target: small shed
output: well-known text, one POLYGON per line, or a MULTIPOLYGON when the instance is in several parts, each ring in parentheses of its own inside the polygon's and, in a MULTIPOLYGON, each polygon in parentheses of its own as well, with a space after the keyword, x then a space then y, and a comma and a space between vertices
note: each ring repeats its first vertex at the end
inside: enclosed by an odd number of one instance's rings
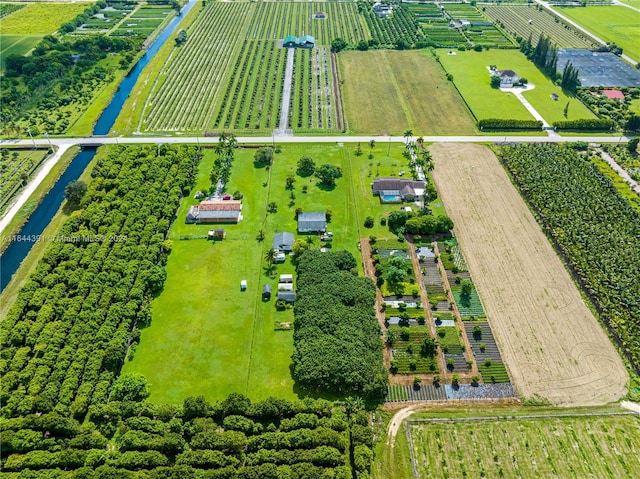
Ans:
POLYGON ((293 291, 293 284, 291 283, 279 283, 278 286, 278 291, 293 291))
POLYGON ((315 38, 310 35, 304 35, 298 39, 298 46, 302 48, 313 48, 315 45, 315 38))
POLYGON ((282 300, 288 303, 292 303, 295 302, 296 296, 296 292, 294 291, 278 291, 277 296, 277 300, 282 300))
POLYGON ((213 230, 209 230, 208 233, 208 239, 218 240, 222 240, 226 237, 226 233, 224 229, 215 229, 213 230))
POLYGON ((240 285, 240 287, 241 291, 245 291, 247 288, 247 281, 245 280, 241 280, 240 285))
POLYGON ((279 283, 293 283, 293 275, 291 274, 281 274, 279 277, 279 283))
POLYGON ((327 14, 326 13, 322 11, 319 11, 314 14, 314 19, 325 19, 327 18, 327 14))
POLYGON ((286 36, 283 41, 283 47, 286 48, 296 48, 298 45, 298 40, 295 36, 292 35, 286 36))
POLYGON ((269 301, 271 297, 272 289, 270 284, 266 284, 263 286, 262 295, 262 300, 265 301, 269 301))

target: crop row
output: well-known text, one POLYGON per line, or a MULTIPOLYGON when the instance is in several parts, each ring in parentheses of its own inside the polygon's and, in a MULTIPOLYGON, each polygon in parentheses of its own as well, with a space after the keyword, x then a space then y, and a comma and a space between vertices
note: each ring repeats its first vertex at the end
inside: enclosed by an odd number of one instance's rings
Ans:
POLYGON ((379 18, 376 13, 371 10, 364 13, 365 18, 371 32, 372 39, 375 43, 383 45, 395 45, 402 40, 408 44, 405 48, 408 48, 411 44, 415 44, 424 37, 423 36, 413 15, 405 6, 401 6, 394 9, 393 13, 390 17, 383 19, 379 18))
POLYGON ((264 2, 257 5, 251 20, 247 35, 247 40, 278 40, 290 35, 299 36, 306 34, 313 36, 318 45, 330 45, 332 40, 339 37, 350 43, 354 44, 361 40, 368 40, 370 36, 368 30, 359 17, 355 3, 331 2, 322 2, 290 3, 280 2, 274 3, 264 2), (326 19, 315 19, 314 15, 322 10, 325 14, 326 19))
POLYGON ((93 179, 81 204, 82 209, 65 223, 57 239, 49 245, 36 269, 20 292, 13 306, 4 319, 0 342, 2 353, 0 361, 2 412, 4 417, 22 416, 34 412, 54 412, 83 418, 90 404, 102 403, 107 399, 113 378, 118 374, 129 342, 135 340, 132 329, 150 320, 149 296, 160 290, 166 274, 163 267, 167 254, 164 239, 184 188, 192 183, 199 158, 194 147, 112 147, 106 156, 98 161, 92 173, 93 179))
MULTIPOLYGON (((195 25, 188 31, 188 41, 176 50, 154 85, 146 104, 141 129, 148 131, 198 131, 223 128, 238 130, 265 130, 275 128, 279 120, 286 51, 277 47, 277 42, 287 35, 317 34, 317 45, 328 45, 333 38, 340 36, 355 42, 368 37, 368 33, 361 23, 354 4, 340 3, 255 3, 208 3, 195 25), (323 9, 327 15, 327 20, 312 19, 312 14, 323 9)), ((312 53, 295 51, 296 59, 292 103, 293 125, 308 128, 332 128, 335 116, 331 90, 331 66, 329 52, 317 47, 312 53), (305 68, 310 75, 302 78, 305 68), (309 65, 302 66, 301 61, 306 61, 309 65)))
POLYGON ((0 5, 0 18, 2 18, 24 7, 26 5, 22 4, 3 3, 1 4, 0 5))
POLYGON ((237 39, 243 35, 243 23, 236 20, 248 15, 253 6, 250 4, 212 3, 206 7, 199 21, 189 30, 187 42, 179 48, 160 75, 149 97, 143 125, 144 130, 204 130, 209 120, 214 104, 224 85, 224 80, 229 75, 228 68, 238 47, 237 39))
POLYGON ((562 253, 582 286, 598 309, 603 320, 612 332, 636 369, 640 369, 640 276, 640 215, 617 191, 612 183, 592 164, 583 160, 575 151, 567 147, 550 145, 532 145, 504 148, 501 153, 501 157, 547 232, 551 236, 562 253))
POLYGON ((217 108, 217 112, 212 128, 241 129, 275 128, 278 118, 285 62, 285 50, 277 48, 273 42, 259 41, 247 41, 243 46, 234 68, 234 72, 227 85, 226 90, 217 108))
POLYGON ((537 43, 539 36, 543 34, 549 37, 558 47, 593 48, 593 43, 559 20, 546 11, 540 11, 534 7, 516 6, 488 6, 484 8, 486 15, 503 26, 508 31, 526 40, 531 34, 533 46, 537 43))
POLYGON ((335 104, 333 100, 331 73, 331 59, 329 49, 325 47, 317 47, 311 51, 305 50, 295 52, 296 56, 294 67, 294 73, 292 89, 293 91, 291 108, 292 114, 289 125, 290 128, 316 129, 334 129, 335 109, 335 104))

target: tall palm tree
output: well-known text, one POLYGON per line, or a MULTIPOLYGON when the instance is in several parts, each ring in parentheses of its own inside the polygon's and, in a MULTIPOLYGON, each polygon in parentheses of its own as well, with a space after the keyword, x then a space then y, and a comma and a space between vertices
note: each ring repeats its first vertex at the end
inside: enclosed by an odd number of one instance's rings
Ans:
POLYGON ((276 252, 274 248, 270 248, 265 254, 265 256, 264 258, 267 262, 270 267, 272 265, 274 261, 274 257, 276 252))
POLYGON ((411 138, 413 136, 413 132, 412 129, 409 129, 405 131, 403 135, 405 139, 405 142, 408 143, 410 137, 411 138))

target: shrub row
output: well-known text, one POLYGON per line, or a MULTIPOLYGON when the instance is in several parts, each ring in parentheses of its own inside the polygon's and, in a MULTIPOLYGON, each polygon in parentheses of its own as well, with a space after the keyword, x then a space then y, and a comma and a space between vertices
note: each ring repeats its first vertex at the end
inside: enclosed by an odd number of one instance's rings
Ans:
POLYGON ((614 126, 614 122, 609 119, 576 119, 578 120, 558 121, 554 122, 553 125, 556 129, 561 130, 586 131, 606 131, 612 129, 614 126))
POLYGON ((482 130, 542 130, 542 122, 535 120, 526 120, 504 119, 482 119, 478 121, 478 127, 482 130))

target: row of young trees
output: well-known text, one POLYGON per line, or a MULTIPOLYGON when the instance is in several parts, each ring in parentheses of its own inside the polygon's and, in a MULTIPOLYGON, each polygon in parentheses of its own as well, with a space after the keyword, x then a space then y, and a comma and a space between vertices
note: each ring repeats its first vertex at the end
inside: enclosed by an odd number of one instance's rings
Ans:
POLYGON ((640 215, 617 191, 614 185, 592 164, 579 156, 576 151, 567 146, 538 144, 507 147, 501 150, 501 157, 540 219, 549 235, 553 238, 560 250, 564 253, 581 284, 601 313, 602 318, 618 339, 636 369, 640 371, 640 295, 640 215))
POLYGON ((79 202, 79 211, 68 219, 57 236, 52 239, 36 269, 19 293, 13 306, 4 318, 0 335, 1 412, 4 418, 20 417, 29 414, 55 412, 63 416, 83 418, 91 404, 101 404, 110 397, 113 380, 119 373, 128 345, 137 340, 138 332, 133 330, 150 323, 149 299, 162 289, 166 275, 164 267, 172 246, 165 238, 181 197, 194 183, 200 155, 196 146, 149 146, 111 147, 108 152, 101 153, 91 174, 93 179, 79 202))
POLYGON ((355 394, 373 399, 385 397, 388 378, 382 362, 382 345, 379 326, 374 315, 375 287, 371 280, 357 275, 357 264, 353 256, 345 251, 322 253, 318 250, 308 250, 299 257, 297 268, 297 296, 294 308, 294 332, 293 377, 299 385, 308 390, 344 395, 355 394))
POLYGON ((290 401, 272 398, 256 403, 241 394, 232 394, 224 400, 210 404, 202 397, 186 398, 182 406, 156 405, 145 402, 117 401, 91 406, 86 422, 81 422, 52 413, 39 416, 34 414, 3 423, 3 471, 30 471, 27 477, 84 478, 102 477, 127 478, 319 478, 352 479, 352 469, 360 475, 369 471, 372 455, 373 435, 368 423, 368 416, 358 401, 348 398, 342 405, 319 399, 310 399, 290 401))

